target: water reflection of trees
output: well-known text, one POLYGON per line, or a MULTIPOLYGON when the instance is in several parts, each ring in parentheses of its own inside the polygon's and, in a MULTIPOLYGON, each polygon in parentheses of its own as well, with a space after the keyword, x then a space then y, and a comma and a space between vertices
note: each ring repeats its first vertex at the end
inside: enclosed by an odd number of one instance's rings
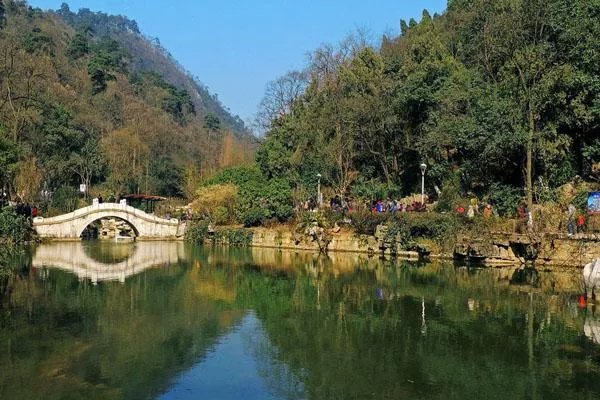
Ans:
MULTIPOLYGON (((498 281, 499 271, 460 269, 441 265, 419 268, 403 265, 394 267, 373 265, 350 274, 335 276, 324 270, 316 274, 292 272, 289 280, 269 280, 267 288, 245 288, 252 291, 253 306, 277 350, 278 361, 290 366, 296 377, 302 380, 309 398, 365 398, 376 392, 386 398, 406 396, 430 398, 492 398, 568 396, 570 386, 585 378, 594 383, 599 376, 597 364, 598 350, 581 338, 582 316, 572 314, 571 295, 558 293, 551 287, 542 290, 524 286, 509 286, 509 280, 498 281), (423 330, 423 310, 426 310, 427 330, 423 330)), ((597 392, 600 387, 595 383, 588 387, 597 392)), ((244 285, 241 281, 237 291, 243 291, 244 285)), ((505 277, 513 274, 502 272, 505 277)))
POLYGON ((208 298, 194 294, 187 279, 190 269, 181 265, 172 265, 169 270, 151 270, 128 280, 126 284, 104 283, 95 287, 64 272, 51 271, 41 281, 34 276, 16 277, 12 283, 11 303, 3 314, 5 323, 0 328, 0 364, 12 366, 1 374, 4 384, 0 385, 0 398, 63 398, 70 397, 97 398, 149 398, 167 388, 171 376, 199 361, 221 335, 240 319, 242 313, 234 309, 228 309, 208 298), (21 386, 15 382, 31 382, 21 386))
POLYGON ((515 269, 472 269, 443 264, 412 265, 355 257, 322 258, 310 253, 258 252, 254 249, 188 249, 187 261, 127 278, 126 284, 103 283, 95 287, 63 272, 51 271, 42 279, 30 274, 13 278, 10 301, 2 309, 0 331, 0 362, 12 367, 1 374, 0 398, 59 398, 79 395, 96 398, 148 398, 166 389, 173 376, 201 360, 222 334, 238 323, 247 311, 252 309, 266 333, 247 337, 247 343, 268 386, 282 398, 368 398, 375 392, 379 398, 473 398, 574 397, 583 388, 598 393, 600 352, 595 344, 583 336, 585 320, 592 321, 570 298, 575 288, 568 289, 571 277, 550 277, 541 272, 539 288, 509 283, 515 269), (32 379, 32 385, 12 385, 32 379))

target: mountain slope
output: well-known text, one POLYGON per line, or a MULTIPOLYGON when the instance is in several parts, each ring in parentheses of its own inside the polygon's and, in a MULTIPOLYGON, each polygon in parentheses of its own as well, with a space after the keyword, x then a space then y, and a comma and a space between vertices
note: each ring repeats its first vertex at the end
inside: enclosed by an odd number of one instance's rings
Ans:
MULTIPOLYGON (((12 198, 24 201, 48 202, 52 199, 55 207, 65 211, 76 204, 77 194, 72 192, 83 183, 105 197, 134 192, 144 192, 170 196, 189 195, 193 193, 199 180, 223 167, 245 162, 252 157, 251 136, 245 131, 234 131, 228 123, 234 117, 224 115, 217 102, 197 98, 200 94, 168 82, 159 71, 136 72, 131 54, 117 36, 100 36, 87 30, 76 31, 57 14, 31 8, 23 1, 5 0, 0 4, 0 66, 0 187, 5 188, 12 198)), ((112 20, 124 30, 136 31, 135 23, 120 17, 112 20)))
POLYGON ((82 8, 76 13, 72 12, 67 4, 63 3, 62 7, 55 12, 68 24, 76 30, 88 29, 97 37, 109 36, 118 40, 131 57, 131 70, 135 72, 143 72, 152 71, 158 73, 168 82, 179 88, 185 89, 190 94, 196 110, 203 115, 211 113, 217 116, 224 125, 229 128, 239 137, 248 133, 243 121, 237 115, 233 115, 221 104, 216 95, 210 93, 207 88, 184 69, 156 39, 148 38, 142 35, 136 22, 125 17, 110 15, 100 12, 94 12, 86 8, 82 8))

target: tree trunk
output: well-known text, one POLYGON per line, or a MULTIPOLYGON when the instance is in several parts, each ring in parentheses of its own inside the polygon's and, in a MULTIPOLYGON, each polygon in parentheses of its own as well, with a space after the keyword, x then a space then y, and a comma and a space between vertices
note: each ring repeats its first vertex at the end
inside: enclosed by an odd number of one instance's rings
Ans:
POLYGON ((530 212, 532 211, 533 201, 532 171, 533 155, 533 139, 535 128, 533 113, 531 107, 531 103, 529 103, 528 116, 529 127, 526 148, 526 184, 527 206, 530 212))

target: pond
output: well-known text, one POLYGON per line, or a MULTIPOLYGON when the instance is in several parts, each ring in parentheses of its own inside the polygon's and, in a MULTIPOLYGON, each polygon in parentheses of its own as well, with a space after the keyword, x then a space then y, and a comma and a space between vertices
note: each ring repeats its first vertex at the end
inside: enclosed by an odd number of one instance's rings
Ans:
POLYGON ((41 245, 15 261, 15 273, 2 281, 0 302, 0 399, 260 399, 504 399, 509 398, 550 399, 590 398, 600 396, 600 311, 579 302, 582 286, 579 272, 572 269, 475 268, 444 263, 415 264, 371 259, 361 255, 296 253, 275 250, 195 247, 173 242, 106 243, 93 241, 41 245))

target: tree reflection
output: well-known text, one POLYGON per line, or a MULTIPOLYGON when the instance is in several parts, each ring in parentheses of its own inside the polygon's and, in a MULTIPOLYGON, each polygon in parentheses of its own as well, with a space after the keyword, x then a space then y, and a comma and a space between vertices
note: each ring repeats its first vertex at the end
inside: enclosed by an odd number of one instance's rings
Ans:
POLYGON ((595 317, 578 306, 572 295, 578 288, 568 286, 572 277, 540 271, 538 287, 510 284, 517 267, 502 269, 473 269, 444 264, 419 265, 387 262, 354 256, 326 258, 309 253, 287 253, 270 250, 213 248, 187 248, 179 262, 146 270, 125 280, 124 284, 103 281, 96 287, 67 273, 50 269, 43 275, 33 270, 10 278, 11 298, 4 297, 0 330, 0 362, 8 366, 0 375, 0 398, 149 398, 166 391, 177 375, 201 361, 222 337, 242 322, 245 315, 253 315, 260 323, 260 331, 250 331, 244 339, 244 346, 257 361, 260 376, 277 398, 447 398, 576 398, 581 391, 600 394, 600 352, 594 343, 595 317))

